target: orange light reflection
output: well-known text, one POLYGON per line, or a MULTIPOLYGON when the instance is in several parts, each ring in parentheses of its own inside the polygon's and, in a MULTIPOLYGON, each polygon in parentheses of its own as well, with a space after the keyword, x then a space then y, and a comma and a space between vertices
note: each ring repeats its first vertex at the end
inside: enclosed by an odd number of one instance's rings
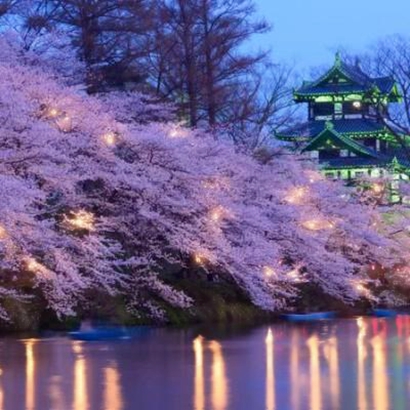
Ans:
POLYGON ((85 359, 83 355, 83 349, 82 342, 75 341, 72 348, 76 356, 74 366, 74 390, 73 409, 78 410, 88 410, 88 398, 86 380, 86 363, 85 359))
POLYGON ((212 386, 211 401, 212 399, 213 410, 226 410, 228 407, 228 386, 226 374, 225 365, 221 344, 215 341, 209 343, 209 347, 213 355, 212 372, 212 376, 211 380, 212 386))
POLYGON ((319 339, 317 335, 312 335, 307 342, 310 354, 310 410, 322 410, 321 382, 320 366, 319 345, 319 339))
POLYGON ((119 410, 123 409, 123 404, 122 393, 121 388, 120 377, 117 366, 114 363, 104 369, 105 388, 104 393, 104 406, 105 410, 119 410))
POLYGON ((265 340, 266 346, 266 410, 275 410, 275 386, 274 363, 274 339, 273 334, 271 329, 269 329, 265 340))
POLYGON ((373 364, 374 368, 373 371, 373 408, 376 410, 389 410, 389 384, 387 376, 386 355, 386 346, 385 337, 379 334, 372 339, 373 351, 373 364))
POLYGON ((37 341, 33 339, 30 339, 24 342, 25 346, 26 362, 26 397, 25 395, 26 403, 26 410, 35 410, 35 363, 33 347, 37 341))
POLYGON ((193 342, 193 348, 195 356, 195 364, 194 399, 194 410, 205 410, 205 390, 203 356, 204 352, 203 337, 199 335, 193 342))

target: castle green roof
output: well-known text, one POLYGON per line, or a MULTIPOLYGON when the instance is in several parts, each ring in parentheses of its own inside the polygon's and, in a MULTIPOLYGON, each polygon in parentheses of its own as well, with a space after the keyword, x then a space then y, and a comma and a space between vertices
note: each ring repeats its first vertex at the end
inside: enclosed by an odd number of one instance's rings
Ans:
MULTIPOLYGON (((368 119, 361 118, 359 119, 347 119, 333 120, 332 123, 336 132, 340 134, 350 136, 377 135, 387 133, 388 131, 384 124, 368 119)), ((277 138, 285 140, 293 140, 310 139, 315 137, 323 131, 326 127, 326 121, 310 121, 284 130, 277 133, 277 138)))
POLYGON ((342 96, 351 94, 368 95, 368 96, 376 94, 389 97, 390 101, 398 101, 400 98, 395 81, 392 77, 383 77, 373 78, 364 73, 360 68, 359 64, 353 65, 348 64, 342 61, 339 54, 337 54, 333 67, 315 81, 308 82, 304 82, 302 86, 294 92, 295 100, 302 100, 320 96, 342 96))
POLYGON ((401 168, 406 169, 410 168, 410 164, 409 160, 403 158, 399 159, 396 156, 387 155, 383 156, 380 156, 376 158, 372 157, 344 157, 329 159, 325 161, 321 161, 320 165, 322 169, 327 170, 352 169, 356 169, 381 168, 388 169, 398 165, 401 168))
POLYGON ((335 130, 332 122, 326 122, 325 129, 309 142, 303 150, 304 151, 309 151, 336 147, 340 149, 345 149, 350 151, 358 155, 369 157, 378 158, 379 154, 375 151, 352 139, 339 133, 335 130))

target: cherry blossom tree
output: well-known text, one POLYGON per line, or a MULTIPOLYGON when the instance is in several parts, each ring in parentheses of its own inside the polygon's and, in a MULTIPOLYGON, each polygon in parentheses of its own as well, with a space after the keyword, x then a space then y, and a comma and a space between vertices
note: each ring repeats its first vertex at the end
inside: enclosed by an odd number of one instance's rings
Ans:
MULTIPOLYGON (((185 309, 196 302, 168 282, 162 273, 169 263, 187 269, 202 269, 233 281, 245 291, 256 305, 266 310, 284 310, 290 308, 306 282, 314 284, 325 293, 350 305, 362 299, 378 302, 377 282, 367 275, 368 265, 376 263, 394 267, 407 258, 407 253, 398 242, 382 233, 383 220, 376 208, 353 197, 345 187, 322 178, 309 161, 280 150, 266 150, 255 153, 239 152, 233 143, 216 138, 200 129, 190 131, 173 121, 172 107, 146 102, 139 94, 114 93, 107 96, 88 96, 81 87, 69 87, 53 66, 27 56, 22 50, 3 40, 0 46, 0 190, 3 199, 0 204, 1 297, 27 299, 41 296, 59 316, 75 314, 91 290, 122 296, 135 313, 142 311, 158 318, 163 317, 162 302, 185 309)), ((0 313, 3 319, 8 317, 4 308, 0 313)))

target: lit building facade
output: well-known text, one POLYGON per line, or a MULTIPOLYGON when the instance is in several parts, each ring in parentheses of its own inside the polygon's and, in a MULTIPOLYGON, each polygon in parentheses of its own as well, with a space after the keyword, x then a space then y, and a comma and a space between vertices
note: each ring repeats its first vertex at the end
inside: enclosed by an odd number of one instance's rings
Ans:
POLYGON ((335 62, 332 68, 315 81, 306 82, 298 89, 294 91, 294 99, 296 103, 306 103, 308 107, 308 122, 278 133, 277 138, 284 141, 292 142, 303 152, 309 153, 311 157, 317 159, 324 174, 329 178, 352 179, 368 176, 377 178, 391 175, 394 179, 407 179, 410 174, 410 140, 408 136, 400 134, 386 119, 390 104, 400 102, 401 97, 394 79, 390 77, 372 78, 363 72, 359 65, 349 65, 342 61, 339 54, 336 54, 335 62))

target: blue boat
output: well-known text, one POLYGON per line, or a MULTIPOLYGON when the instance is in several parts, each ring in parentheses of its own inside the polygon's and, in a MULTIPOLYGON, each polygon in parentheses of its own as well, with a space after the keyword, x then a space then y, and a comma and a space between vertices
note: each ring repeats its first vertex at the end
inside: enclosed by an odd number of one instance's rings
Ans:
POLYGON ((118 328, 94 328, 92 329, 82 330, 70 332, 69 333, 70 338, 74 340, 89 341, 117 340, 126 340, 131 338, 130 333, 126 329, 118 328))
POLYGON ((315 321, 319 320, 330 319, 335 318, 336 315, 335 312, 316 312, 301 314, 287 314, 283 315, 285 319, 289 320, 287 321, 298 322, 315 321))
POLYGON ((374 316, 379 317, 394 317, 398 315, 397 311, 390 309, 383 309, 377 308, 372 310, 372 312, 374 316))

